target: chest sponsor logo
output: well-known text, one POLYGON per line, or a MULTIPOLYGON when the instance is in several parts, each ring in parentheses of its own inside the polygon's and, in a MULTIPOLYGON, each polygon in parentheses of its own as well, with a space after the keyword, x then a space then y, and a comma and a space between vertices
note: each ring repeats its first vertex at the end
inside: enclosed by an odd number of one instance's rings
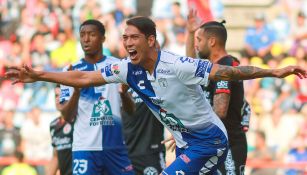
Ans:
POLYGON ((111 106, 109 100, 106 99, 102 97, 100 97, 99 100, 96 101, 93 107, 92 113, 89 125, 92 126, 109 125, 114 125, 113 113, 112 112, 111 106))
POLYGON ((170 113, 166 113, 168 112, 163 109, 160 109, 160 113, 159 114, 161 121, 165 124, 171 129, 174 131, 184 132, 188 132, 190 131, 186 128, 184 126, 181 121, 177 118, 176 118, 174 114, 170 113))
POLYGON ((52 136, 52 141, 55 146, 56 146, 56 150, 58 150, 71 149, 72 145, 72 138, 70 137, 64 136, 66 137, 58 137, 54 136, 53 138, 52 136))
POLYGON ((160 86, 161 87, 165 88, 168 87, 168 83, 166 79, 167 78, 162 78, 158 79, 158 82, 160 86))
POLYGON ((217 82, 217 88, 220 89, 228 89, 228 81, 221 81, 217 82))
POLYGON ((132 74, 138 76, 136 75, 140 75, 144 72, 141 70, 136 70, 138 71, 133 71, 132 74))

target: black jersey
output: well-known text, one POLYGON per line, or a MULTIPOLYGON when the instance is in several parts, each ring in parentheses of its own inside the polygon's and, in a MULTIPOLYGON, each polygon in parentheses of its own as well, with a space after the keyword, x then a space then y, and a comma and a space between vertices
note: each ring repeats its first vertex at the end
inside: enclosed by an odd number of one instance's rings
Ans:
MULTIPOLYGON (((227 116, 223 119, 222 120, 227 130, 229 137, 230 141, 232 137, 236 137, 236 136, 241 133, 243 134, 241 122, 242 122, 243 115, 250 115, 250 108, 247 102, 245 101, 244 96, 244 92, 243 81, 227 81, 221 80, 219 81, 210 81, 210 82, 208 86, 204 88, 206 95, 206 97, 209 101, 212 107, 213 105, 213 98, 215 94, 221 93, 225 93, 230 94, 230 100, 228 109, 227 116)), ((236 58, 229 55, 227 55, 219 60, 216 64, 231 66, 238 66, 239 62, 236 58)))
POLYGON ((73 131, 73 126, 72 124, 67 122, 62 118, 59 117, 57 118, 51 122, 50 127, 50 131, 52 139, 52 145, 57 152, 58 156, 58 163, 61 175, 71 175, 72 173, 72 151, 73 131))
POLYGON ((135 102, 136 107, 136 111, 131 115, 130 115, 123 111, 122 112, 123 131, 125 139, 128 149, 129 156, 135 156, 151 154, 160 152, 164 150, 164 146, 160 144, 163 139, 163 135, 164 133, 163 129, 163 125, 159 122, 146 105, 137 94, 130 89, 129 92, 131 92, 135 102))

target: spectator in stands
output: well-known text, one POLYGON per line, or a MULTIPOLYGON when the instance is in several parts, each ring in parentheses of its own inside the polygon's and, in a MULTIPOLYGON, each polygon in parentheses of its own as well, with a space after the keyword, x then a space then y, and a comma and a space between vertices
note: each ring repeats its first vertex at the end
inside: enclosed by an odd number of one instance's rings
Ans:
MULTIPOLYGON (((40 109, 36 107, 34 107, 28 114, 27 118, 23 124, 21 128, 21 134, 22 138, 23 150, 26 159, 30 159, 36 161, 50 160, 52 154, 51 141, 49 130, 49 125, 50 121, 47 121, 46 118, 42 114, 40 109)), ((39 174, 44 174, 45 168, 41 166, 37 166, 39 174)))
POLYGON ((37 173, 35 169, 26 163, 24 161, 24 157, 23 153, 19 152, 16 152, 15 154, 16 162, 9 166, 3 169, 1 175, 37 175, 37 173))
POLYGON ((302 11, 297 14, 296 20, 291 26, 291 33, 293 40, 293 46, 291 52, 293 54, 294 54, 296 50, 299 46, 303 46, 306 50, 307 48, 307 26, 306 17, 304 13, 302 11))
MULTIPOLYGON (((255 150, 254 150, 250 153, 249 158, 256 161, 271 161, 274 159, 274 155, 272 153, 268 148, 266 144, 266 136, 264 132, 260 131, 256 131, 255 134, 256 134, 255 141, 255 150)), ((251 174, 254 175, 272 175, 276 173, 274 169, 263 169, 253 168, 251 174)))
POLYGON ((242 53, 244 57, 250 58, 254 56, 258 56, 262 58, 263 58, 264 63, 267 63, 269 59, 273 56, 270 55, 271 47, 275 40, 275 35, 273 30, 268 27, 264 14, 257 14, 254 19, 254 26, 250 28, 248 28, 245 37, 245 44, 244 49, 242 53))
POLYGON ((5 111, 2 113, 3 121, 3 128, 0 129, 0 155, 1 157, 8 156, 14 156, 15 152, 19 150, 20 150, 21 137, 19 132, 19 128, 15 127, 13 122, 14 114, 15 114, 13 110, 8 110, 10 111, 5 111))

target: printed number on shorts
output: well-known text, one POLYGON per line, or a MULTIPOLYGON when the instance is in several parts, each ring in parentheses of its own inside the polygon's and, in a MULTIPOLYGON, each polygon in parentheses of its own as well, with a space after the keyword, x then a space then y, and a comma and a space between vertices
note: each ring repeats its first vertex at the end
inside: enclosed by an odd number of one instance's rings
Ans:
POLYGON ((74 165, 73 170, 73 174, 84 174, 87 170, 88 165, 88 161, 83 159, 74 159, 73 161, 74 165))

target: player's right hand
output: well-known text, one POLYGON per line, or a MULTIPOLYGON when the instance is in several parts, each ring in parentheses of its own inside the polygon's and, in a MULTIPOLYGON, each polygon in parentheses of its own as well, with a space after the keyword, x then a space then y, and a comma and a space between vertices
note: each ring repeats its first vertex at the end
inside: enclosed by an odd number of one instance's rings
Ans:
POLYGON ((174 151, 176 147, 176 143, 174 138, 175 137, 171 136, 170 137, 162 141, 161 140, 161 144, 165 144, 166 145, 166 149, 171 151, 172 153, 174 151))
POLYGON ((37 81, 38 81, 39 75, 39 71, 36 71, 32 69, 33 68, 27 65, 22 65, 24 66, 13 66, 8 68, 8 70, 5 74, 5 78, 14 80, 13 81, 12 84, 15 84, 20 82, 23 83, 31 83, 37 81))

